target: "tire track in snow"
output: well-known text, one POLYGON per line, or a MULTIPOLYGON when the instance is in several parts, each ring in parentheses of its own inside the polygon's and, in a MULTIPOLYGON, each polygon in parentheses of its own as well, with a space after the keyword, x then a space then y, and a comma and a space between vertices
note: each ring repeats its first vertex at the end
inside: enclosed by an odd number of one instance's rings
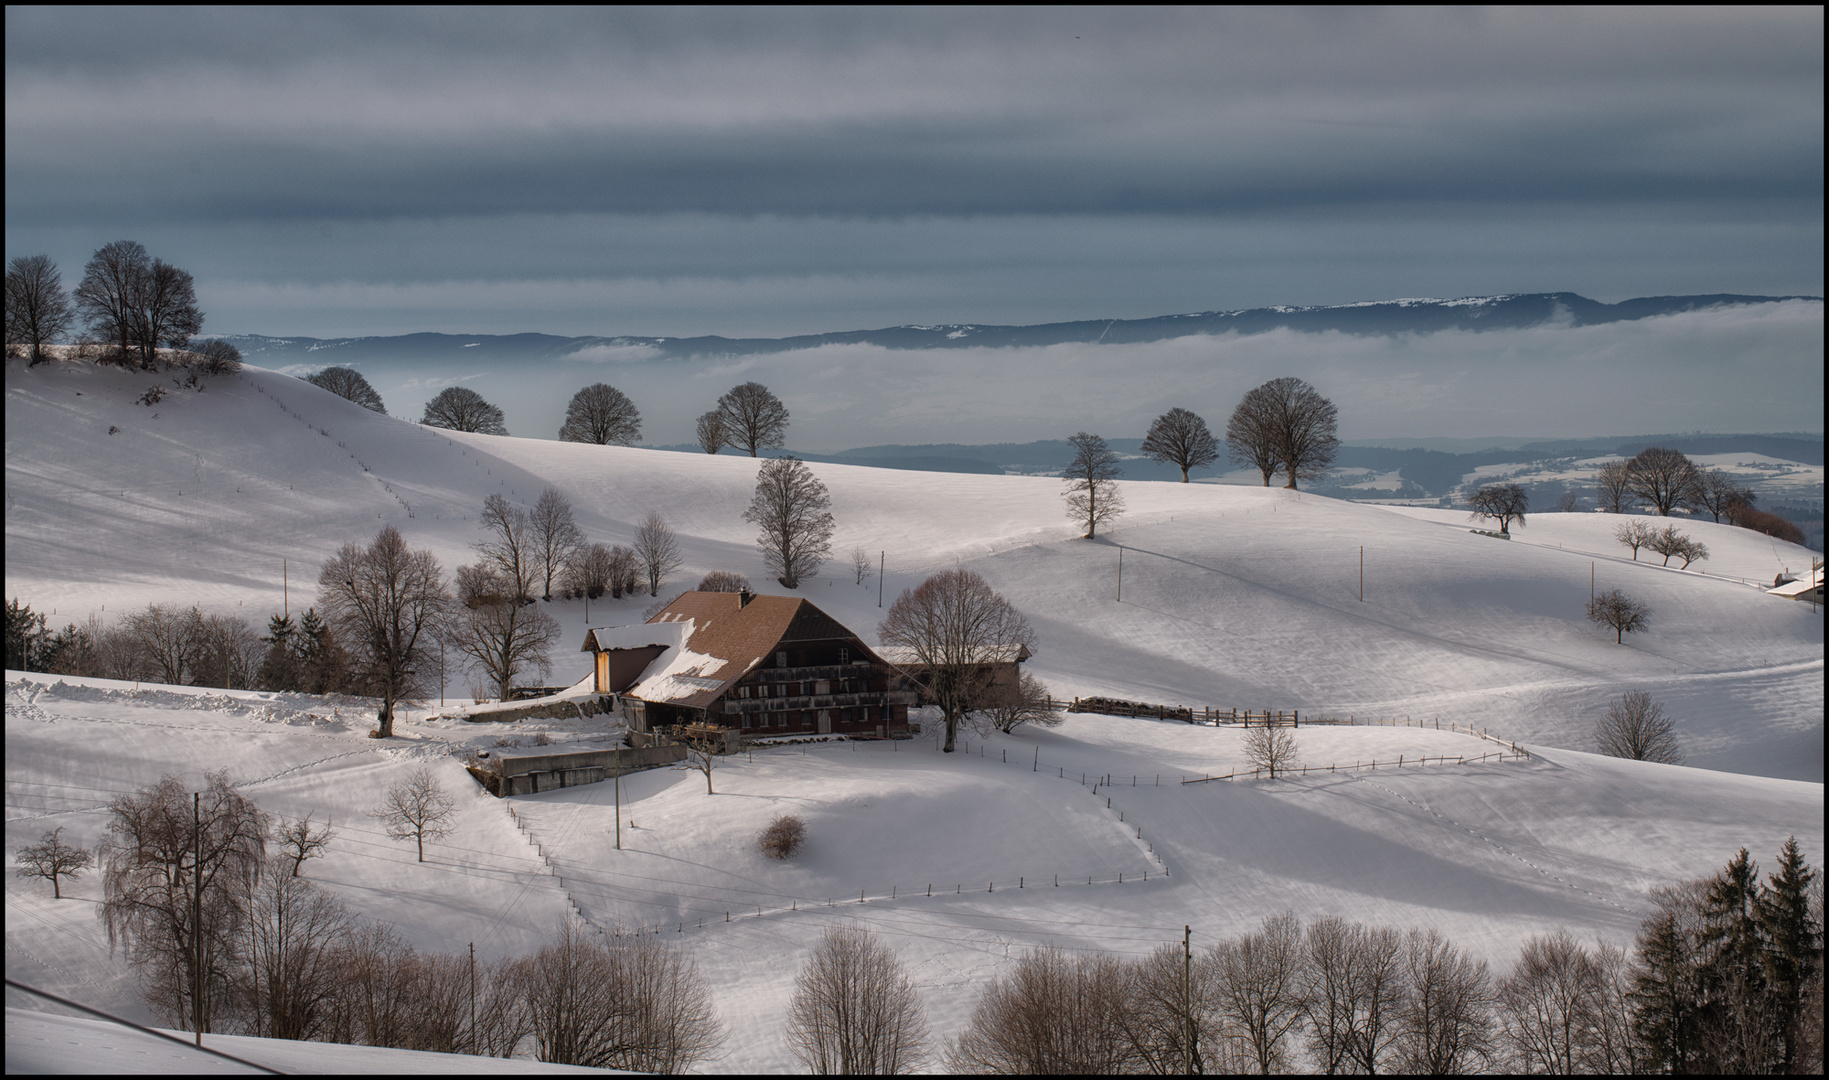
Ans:
POLYGON ((1610 898, 1591 891, 1569 881, 1513 851, 1498 842, 1446 815, 1438 812, 1425 803, 1407 796, 1385 785, 1361 776, 1353 775, 1350 779, 1376 788, 1426 813, 1438 821, 1473 836, 1504 855, 1523 864, 1548 879, 1616 909, 1630 914, 1634 910, 1610 898))

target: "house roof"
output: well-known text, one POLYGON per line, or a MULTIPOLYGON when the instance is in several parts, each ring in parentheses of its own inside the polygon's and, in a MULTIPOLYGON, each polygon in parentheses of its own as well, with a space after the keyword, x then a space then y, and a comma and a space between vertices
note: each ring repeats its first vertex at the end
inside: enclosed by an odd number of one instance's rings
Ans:
POLYGON ((656 624, 645 623, 632 625, 589 628, 581 652, 598 652, 654 646, 673 647, 683 645, 691 627, 678 623, 656 624))
POLYGON ((764 662, 783 641, 846 639, 856 640, 866 657, 881 660, 851 631, 806 600, 797 597, 752 595, 745 604, 742 594, 727 592, 686 592, 640 626, 604 628, 587 633, 586 650, 636 647, 659 642, 660 634, 679 635, 679 643, 654 660, 625 694, 644 701, 669 703, 694 708, 706 708, 751 670, 764 662))

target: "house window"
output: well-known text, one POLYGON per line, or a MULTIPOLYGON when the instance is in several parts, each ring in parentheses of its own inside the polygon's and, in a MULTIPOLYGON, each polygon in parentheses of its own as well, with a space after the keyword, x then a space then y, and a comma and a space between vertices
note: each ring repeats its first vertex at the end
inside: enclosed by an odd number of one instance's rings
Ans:
POLYGON ((782 651, 777 651, 776 656, 777 666, 783 668, 788 667, 788 653, 783 649, 782 651))
POLYGON ((739 698, 749 698, 749 687, 745 686, 738 687, 738 694, 739 698))
POLYGON ((846 647, 842 647, 838 649, 839 663, 843 664, 850 662, 850 650, 846 647))
POLYGON ((752 725, 751 718, 748 714, 743 714, 741 722, 741 727, 746 730, 750 729, 752 725))

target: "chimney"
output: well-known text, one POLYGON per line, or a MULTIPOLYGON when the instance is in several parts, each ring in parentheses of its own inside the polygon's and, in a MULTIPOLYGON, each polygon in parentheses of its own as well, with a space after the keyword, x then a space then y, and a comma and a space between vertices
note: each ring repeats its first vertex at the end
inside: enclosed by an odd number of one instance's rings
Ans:
POLYGON ((755 594, 747 590, 743 590, 739 592, 740 608, 745 607, 753 599, 755 594))

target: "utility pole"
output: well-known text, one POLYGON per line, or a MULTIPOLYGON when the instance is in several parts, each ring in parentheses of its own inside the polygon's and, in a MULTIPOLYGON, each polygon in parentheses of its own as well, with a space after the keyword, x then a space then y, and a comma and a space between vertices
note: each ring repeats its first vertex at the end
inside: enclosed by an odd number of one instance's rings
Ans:
POLYGON ((1121 544, 1118 547, 1118 570, 1117 593, 1117 601, 1121 603, 1122 581, 1122 560, 1123 548, 1121 544))
POLYGON ((613 750, 613 766, 614 772, 616 835, 616 849, 621 851, 620 836, 620 738, 613 750))
POLYGON ((470 1016, 469 1039, 472 1055, 476 1050, 477 1043, 476 1034, 476 985, 474 941, 469 942, 470 993, 470 1016))
POLYGON ((1359 600, 1363 603, 1364 553, 1363 544, 1360 548, 1359 567, 1359 600))
POLYGON ((441 638, 440 643, 440 708, 442 709, 445 704, 445 682, 446 678, 445 659, 445 643, 441 638))
POLYGON ((196 1046, 202 1047, 203 999, 201 899, 200 792, 193 792, 193 896, 192 900, 193 1002, 193 1022, 196 1046))
POLYGON ((289 617, 289 560, 282 558, 283 617, 289 617))
POLYGON ((883 607, 883 591, 884 587, 883 576, 883 572, 886 566, 886 549, 879 551, 879 608, 883 607))
POLYGON ((1595 562, 1591 560, 1590 602, 1594 600, 1595 585, 1595 562))
POLYGON ((1191 1013, 1191 952, 1190 947, 1191 925, 1184 924, 1184 962, 1182 994, 1183 1014, 1186 1027, 1183 1039, 1183 1075, 1193 1075, 1193 1051, 1194 1025, 1191 1013))

